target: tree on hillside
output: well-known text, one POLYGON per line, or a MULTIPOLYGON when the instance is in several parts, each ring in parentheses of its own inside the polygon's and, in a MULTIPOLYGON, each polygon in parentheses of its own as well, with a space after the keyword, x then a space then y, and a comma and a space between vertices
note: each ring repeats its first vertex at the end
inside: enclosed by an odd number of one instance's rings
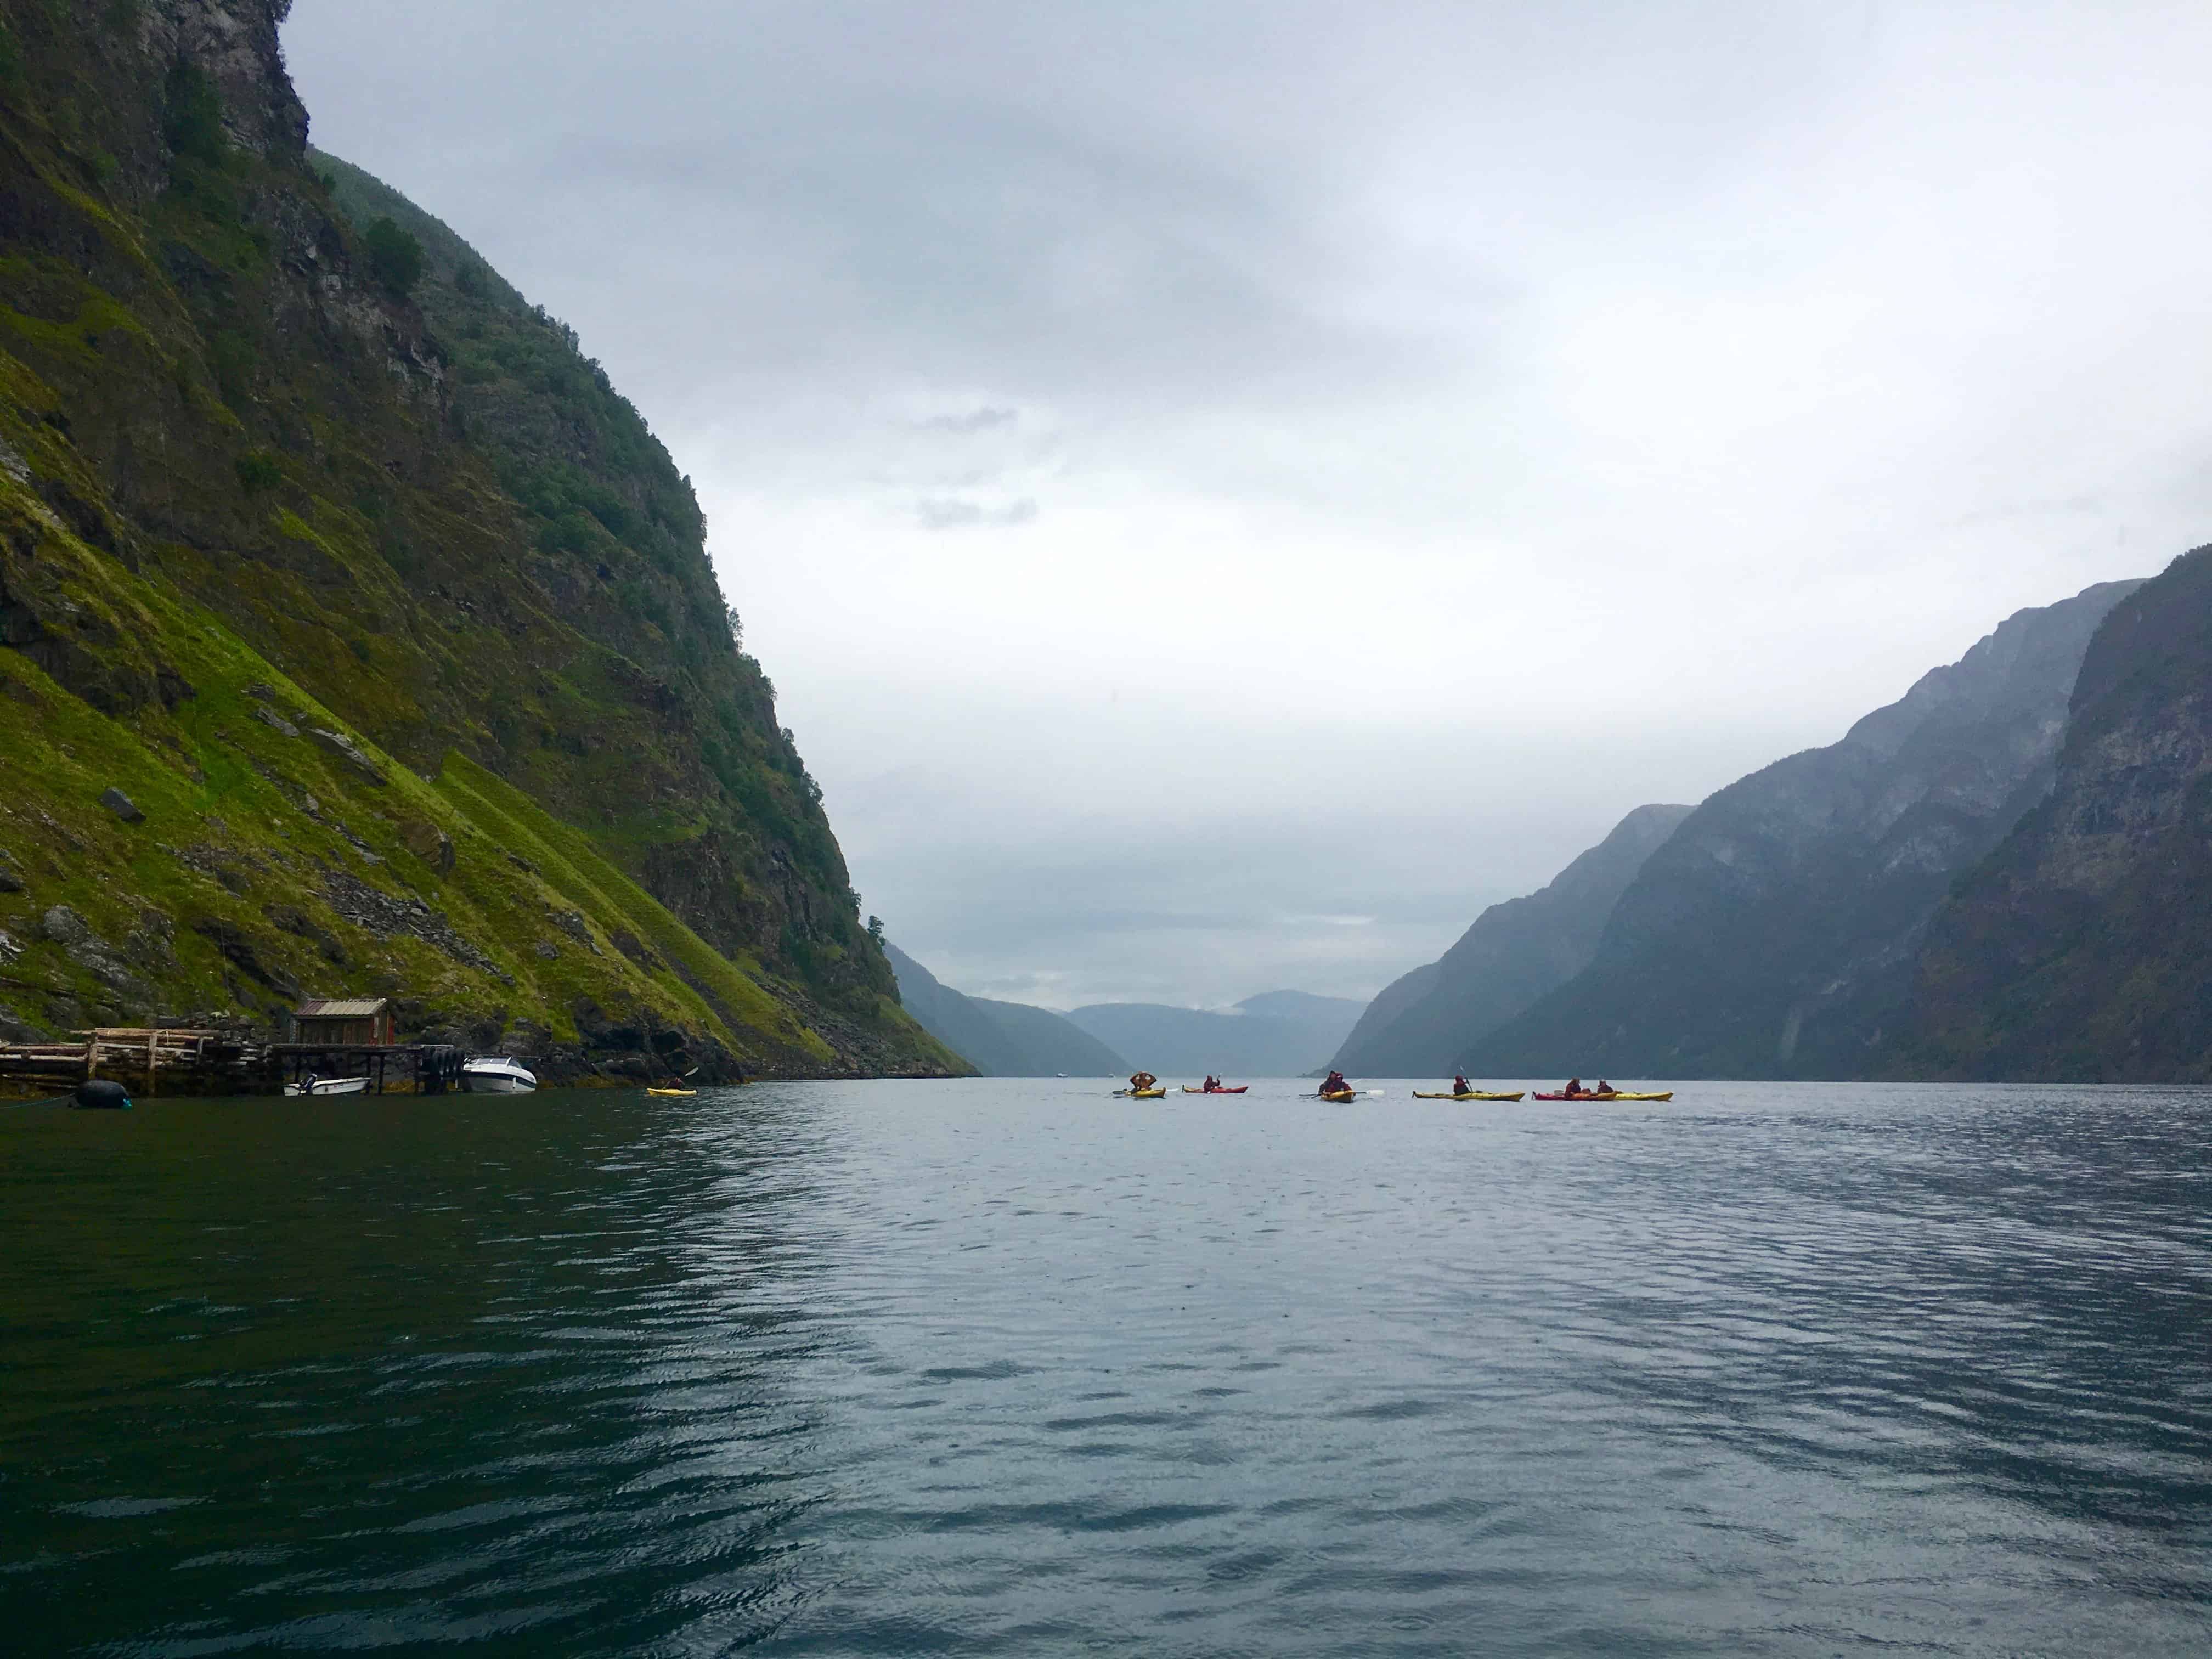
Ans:
POLYGON ((172 68, 167 84, 163 119, 163 137, 174 155, 218 166, 225 160, 229 146, 222 122, 222 105, 212 80, 194 64, 180 60, 172 68))
POLYGON ((362 239, 372 277, 395 299, 407 300, 424 272, 425 256, 420 241, 387 216, 377 219, 367 228, 362 239))

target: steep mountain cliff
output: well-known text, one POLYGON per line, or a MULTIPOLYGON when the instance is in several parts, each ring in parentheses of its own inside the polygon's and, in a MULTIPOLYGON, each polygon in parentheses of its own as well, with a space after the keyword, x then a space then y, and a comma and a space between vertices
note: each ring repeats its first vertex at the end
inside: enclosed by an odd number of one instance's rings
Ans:
POLYGON ((2069 699, 2092 633, 2136 582, 2103 583, 2058 605, 2018 612, 1952 665, 1930 672, 1899 702, 1864 717, 1838 744, 1793 756, 1728 787, 1705 802, 1644 866, 1609 917, 1591 966, 1470 1050, 1468 1063, 1486 1075, 1538 1075, 1573 1071, 1646 1077, 1852 1077, 1876 1066, 1879 1045, 1896 1032, 1921 932, 1956 878, 1978 862, 2050 789, 2069 699))
POLYGON ((1294 992, 1273 992, 1247 999, 1230 1012, 1146 1004, 1098 1004, 1072 1010, 1066 1018, 1138 1065, 1168 1077, 1188 1074, 1194 1079, 1207 1072, 1245 1077, 1297 1077, 1322 1066, 1364 1010, 1359 1001, 1294 992))
POLYGON ((897 975, 903 1006, 937 1039, 989 1077, 1109 1077, 1124 1074, 1130 1069, 1118 1054, 1061 1016, 1045 1009, 967 995, 943 985, 930 972, 895 946, 885 949, 897 975))
POLYGON ((1351 1075, 1436 1077, 1449 1074, 1472 1046, 1589 964, 1614 905, 1648 860, 1694 810, 1687 805, 1646 805, 1630 812, 1601 844, 1583 853, 1540 891, 1489 907, 1439 961, 1413 970, 1380 993, 1337 1054, 1334 1064, 1351 1075))
POLYGON ((2112 609, 2098 630, 2081 668, 2052 793, 1957 890, 1932 921, 1914 975, 1911 1023, 1887 1060, 1897 1074, 2002 1079, 2203 1082, 2212 1079, 2212 546, 2187 553, 2112 609))
POLYGON ((184 1013, 265 1023, 298 991, 396 993, 410 1030, 466 1031, 572 1070, 647 1069, 672 1047, 751 1067, 827 1073, 942 1069, 954 1062, 897 1008, 890 969, 860 926, 841 855, 758 665, 742 653, 704 553, 704 527, 685 480, 565 329, 532 311, 453 240, 423 246, 395 223, 352 224, 307 158, 306 121, 277 52, 282 0, 0 1, 0 1022, 20 1031, 184 1013))

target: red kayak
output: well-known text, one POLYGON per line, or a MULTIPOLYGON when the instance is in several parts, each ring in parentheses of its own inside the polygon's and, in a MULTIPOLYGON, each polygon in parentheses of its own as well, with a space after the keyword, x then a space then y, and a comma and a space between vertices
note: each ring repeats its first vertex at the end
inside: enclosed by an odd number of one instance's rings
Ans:
POLYGON ((1225 1086, 1213 1089, 1194 1088, 1189 1085, 1182 1085, 1182 1092, 1188 1094, 1216 1095, 1220 1094, 1241 1095, 1246 1092, 1250 1085, 1225 1086))

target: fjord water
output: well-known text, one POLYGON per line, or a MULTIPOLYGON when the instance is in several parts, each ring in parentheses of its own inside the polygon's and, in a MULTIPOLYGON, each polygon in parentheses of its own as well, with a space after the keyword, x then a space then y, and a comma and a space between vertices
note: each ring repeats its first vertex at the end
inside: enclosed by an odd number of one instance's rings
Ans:
POLYGON ((2212 1640, 2212 1097, 2192 1091, 1708 1085, 1666 1106, 1471 1107, 1392 1097, 1333 1109, 1264 1083, 1240 1100, 1113 1101, 1100 1083, 768 1085, 670 1103, 595 1092, 437 1102, 149 1103, 130 1115, 0 1110, 0 1626, 14 1651, 179 1656, 277 1650, 696 1656, 755 1644, 770 1653, 1524 1654, 2203 1653, 2212 1640))

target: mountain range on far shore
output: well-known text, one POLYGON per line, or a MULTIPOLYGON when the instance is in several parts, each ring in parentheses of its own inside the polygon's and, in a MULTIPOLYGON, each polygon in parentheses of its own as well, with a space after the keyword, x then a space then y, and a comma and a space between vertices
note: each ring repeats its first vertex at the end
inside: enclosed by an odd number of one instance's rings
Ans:
POLYGON ((1899 701, 1866 715, 1835 744, 1788 757, 1722 789, 1697 807, 1641 807, 1542 892, 1491 908, 1443 958, 1406 975, 1380 994, 1337 1058, 1347 1072, 1507 1077, 1599 1073, 1648 1078, 1959 1077, 2177 1079, 2212 1074, 2212 1041, 2197 1013, 2212 998, 2212 909, 2201 898, 2198 821, 2212 821, 2212 548, 2184 556, 2157 580, 2100 583, 2069 599, 2014 614, 1955 663, 1929 672, 1899 701))
POLYGON ((1130 1069, 1117 1053, 1063 1016, 1040 1007, 967 995, 942 984, 926 968, 895 945, 886 945, 884 951, 896 976, 902 1005, 931 1034, 988 1077, 1121 1076, 1130 1069))
POLYGON ((1357 1000, 1287 990, 1259 994, 1224 1012, 1131 1002, 1093 1005, 1065 1013, 972 995, 948 988, 905 951, 887 945, 885 952, 897 976, 902 1006, 929 1033, 988 1077, 1124 1076, 1141 1067, 1167 1078, 1298 1076, 1321 1066, 1365 1006, 1357 1000))
POLYGON ((1249 997, 1226 1012, 1141 1003, 1104 1003, 1073 1009, 1067 1019, 1147 1069, 1164 1077, 1185 1073, 1246 1077, 1297 1077, 1322 1067, 1357 1022, 1366 1006, 1357 1000, 1321 996, 1297 991, 1277 991, 1249 997))

